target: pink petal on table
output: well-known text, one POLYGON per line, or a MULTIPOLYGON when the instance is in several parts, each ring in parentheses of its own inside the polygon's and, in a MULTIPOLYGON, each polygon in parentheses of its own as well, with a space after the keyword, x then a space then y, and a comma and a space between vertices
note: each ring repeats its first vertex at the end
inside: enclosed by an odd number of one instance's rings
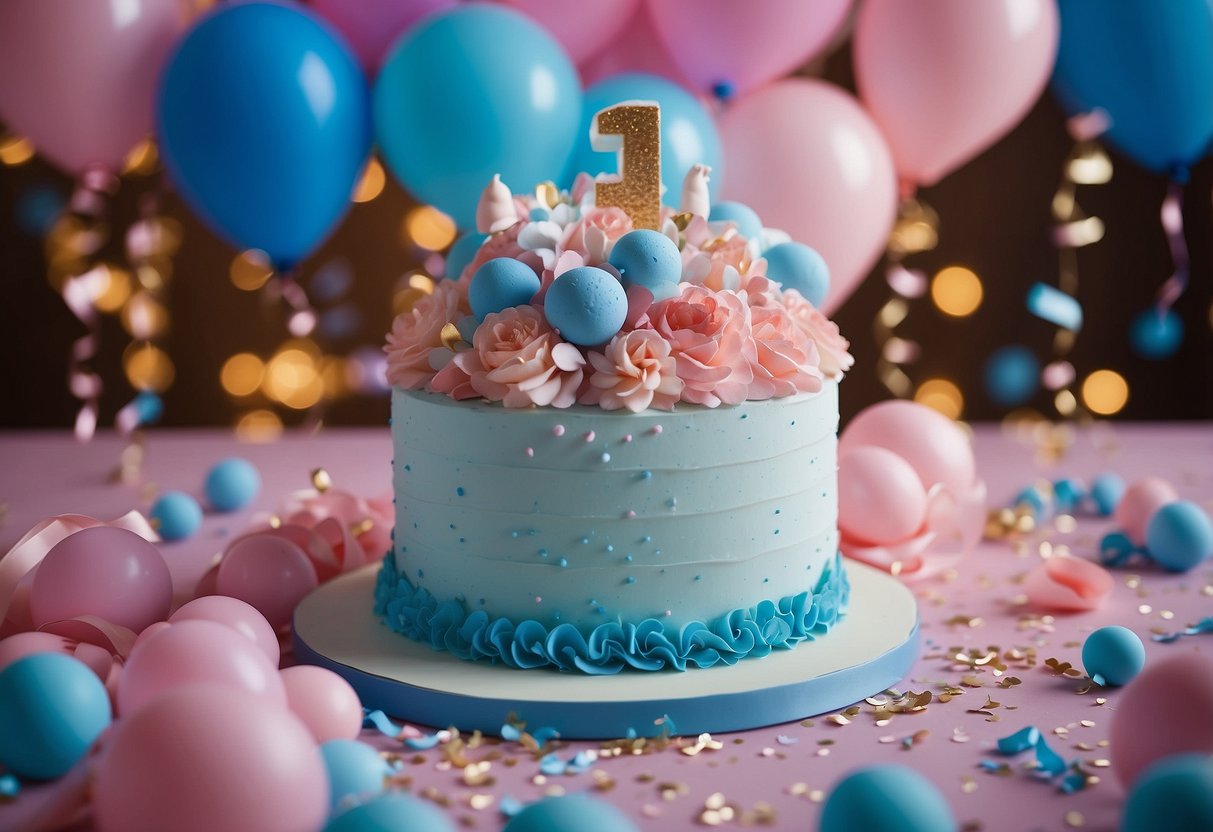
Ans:
POLYGON ((1101 566, 1093 562, 1071 557, 1052 557, 1043 561, 1027 575, 1024 585, 1029 603, 1036 607, 1067 611, 1089 611, 1099 607, 1112 590, 1113 580, 1110 574, 1101 566))

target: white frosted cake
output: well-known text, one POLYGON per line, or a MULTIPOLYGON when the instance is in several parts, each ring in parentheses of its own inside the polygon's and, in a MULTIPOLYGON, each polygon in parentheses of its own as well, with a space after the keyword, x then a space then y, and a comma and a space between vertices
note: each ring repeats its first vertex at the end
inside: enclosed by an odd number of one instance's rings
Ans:
POLYGON ((747 238, 733 219, 710 219, 704 169, 689 173, 680 213, 663 208, 660 230, 636 230, 624 210, 595 205, 593 183, 583 177, 569 194, 544 185, 534 197, 514 198, 497 179, 486 189, 477 218, 485 238, 470 263, 397 318, 388 339, 397 522, 393 545, 376 585, 375 611, 394 631, 464 659, 595 674, 717 666, 825 636, 846 608, 848 585, 837 551, 836 446, 839 377, 852 361, 836 328, 796 288, 806 277, 785 251, 774 258, 788 273, 769 273, 764 253, 787 240, 766 229, 747 238))

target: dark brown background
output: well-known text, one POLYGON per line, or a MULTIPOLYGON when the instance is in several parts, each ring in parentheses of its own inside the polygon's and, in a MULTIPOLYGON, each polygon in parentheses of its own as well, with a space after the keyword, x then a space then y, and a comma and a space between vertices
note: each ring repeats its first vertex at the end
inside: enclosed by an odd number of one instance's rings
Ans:
MULTIPOLYGON (((947 319, 925 299, 916 302, 900 333, 921 341, 924 353, 911 373, 916 380, 937 375, 954 379, 965 393, 967 419, 993 419, 1005 413, 985 395, 981 375, 986 357, 1001 345, 1023 343, 1048 358, 1053 328, 1025 311, 1024 296, 1032 282, 1057 280, 1057 252, 1049 243, 1050 204, 1070 142, 1059 107, 1047 94, 1020 125, 1002 141, 922 195, 942 217, 940 246, 907 262, 930 273, 951 263, 969 266, 982 278, 986 297, 977 313, 965 319, 947 319)), ((1177 307, 1188 332, 1179 353, 1162 363, 1136 357, 1128 345, 1127 329, 1132 317, 1147 306, 1172 268, 1157 214, 1167 183, 1112 152, 1116 172, 1110 184, 1081 188, 1080 203, 1108 225, 1104 241, 1080 251, 1080 296, 1087 321, 1071 357, 1081 377, 1100 366, 1115 369, 1130 382, 1130 400, 1118 419, 1207 419, 1213 417, 1213 331, 1210 318, 1213 265, 1210 261, 1213 166, 1207 160, 1196 167, 1185 193, 1184 213, 1192 260, 1192 285, 1177 307)), ((37 159, 17 168, 0 168, 0 427, 66 426, 72 423, 76 405, 64 386, 68 345, 83 331, 46 281, 41 242, 20 231, 14 211, 18 196, 32 186, 50 184, 67 194, 71 183, 37 159)), ((163 425, 230 425, 238 409, 219 386, 218 371, 225 358, 242 350, 267 355, 286 336, 280 309, 265 306, 257 294, 236 290, 226 276, 234 252, 198 224, 181 203, 170 197, 167 211, 185 225, 185 243, 177 256, 170 294, 172 330, 166 345, 177 367, 176 382, 166 395, 163 425)), ((350 261, 357 279, 352 295, 363 319, 356 337, 321 344, 328 352, 345 353, 358 346, 379 343, 391 320, 391 294, 398 277, 419 264, 419 253, 403 247, 398 227, 411 200, 392 182, 375 201, 354 207, 340 229, 306 265, 312 269, 338 255, 350 261)), ((858 363, 845 384, 843 417, 886 395, 874 376, 873 315, 887 297, 880 266, 835 316, 853 346, 858 363)), ((131 397, 119 364, 127 337, 114 318, 105 318, 101 353, 95 365, 108 382, 102 404, 102 425, 131 397)), ((356 396, 334 403, 325 419, 331 424, 383 424, 389 411, 385 397, 356 396)), ((133 217, 137 193, 154 186, 155 177, 125 181, 115 207, 119 226, 133 217)), ((829 58, 824 76, 853 89, 848 50, 841 50, 829 58)), ((1041 392, 1031 404, 1050 413, 1048 394, 1041 392)), ((282 410, 288 425, 302 415, 282 410)))

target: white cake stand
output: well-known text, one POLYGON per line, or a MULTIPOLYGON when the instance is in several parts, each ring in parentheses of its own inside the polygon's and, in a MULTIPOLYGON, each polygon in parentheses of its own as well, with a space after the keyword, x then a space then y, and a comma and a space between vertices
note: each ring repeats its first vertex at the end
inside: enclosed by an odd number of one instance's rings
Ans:
POLYGON ((326 583, 303 600, 295 612, 293 627, 294 652, 299 661, 331 668, 350 682, 365 705, 411 722, 496 735, 511 715, 533 727, 550 726, 569 739, 619 738, 633 731, 639 736, 735 731, 794 721, 847 706, 894 685, 905 677, 919 653, 918 613, 914 596, 897 579, 861 563, 846 561, 852 594, 848 614, 825 638, 726 667, 672 672, 625 672, 612 676, 589 676, 549 670, 521 671, 498 665, 464 661, 393 633, 372 614, 372 597, 378 564, 326 583))

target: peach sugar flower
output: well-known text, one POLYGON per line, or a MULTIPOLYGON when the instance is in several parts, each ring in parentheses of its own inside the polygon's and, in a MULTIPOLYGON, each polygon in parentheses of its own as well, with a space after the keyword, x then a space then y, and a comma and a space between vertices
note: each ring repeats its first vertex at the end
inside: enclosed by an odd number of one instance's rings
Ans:
POLYGON ((819 391, 823 384, 816 345, 802 331, 786 309, 776 306, 751 308, 752 322, 752 333, 756 347, 756 354, 752 362, 754 377, 747 394, 748 399, 757 400, 819 391))
POLYGON ((633 230, 632 220, 622 208, 612 207, 588 208, 581 218, 566 229, 564 236, 556 250, 557 255, 571 251, 581 255, 586 265, 598 265, 605 263, 615 242, 625 234, 633 230))
POLYGON ((387 336, 384 350, 387 356, 387 378, 392 385, 402 389, 418 389, 424 387, 435 374, 429 360, 431 350, 442 347, 441 333, 445 324, 456 322, 470 313, 467 297, 467 280, 438 280, 432 293, 421 299, 411 309, 397 315, 387 336))
POLYGON ((738 404, 746 399, 749 386, 753 379, 752 363, 756 361, 754 342, 750 335, 750 311, 743 296, 730 292, 715 292, 703 286, 684 284, 678 297, 653 304, 648 311, 650 326, 669 343, 676 362, 677 375, 684 383, 681 399, 714 408, 722 403, 738 404))
POLYGON ((837 377, 850 370, 854 363, 854 358, 849 352, 849 341, 841 335, 839 327, 806 299, 796 289, 790 289, 783 292, 783 304, 802 332, 815 343, 820 357, 820 369, 826 376, 837 377))
POLYGON ((639 412, 650 407, 669 411, 678 400, 685 383, 676 376, 676 360, 671 354, 671 345, 654 330, 633 330, 615 335, 602 353, 594 351, 589 353, 589 359, 594 369, 589 386, 580 401, 584 404, 597 404, 607 411, 625 408, 633 412, 639 412))

